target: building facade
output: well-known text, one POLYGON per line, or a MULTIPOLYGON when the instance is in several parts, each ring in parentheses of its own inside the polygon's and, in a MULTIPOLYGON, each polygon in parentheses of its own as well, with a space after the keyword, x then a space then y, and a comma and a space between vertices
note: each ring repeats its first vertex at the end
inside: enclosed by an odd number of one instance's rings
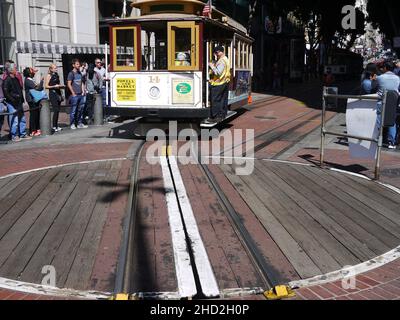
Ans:
POLYGON ((73 0, 62 1, 58 0, 0 0, 1 19, 0 40, 1 49, 0 64, 9 59, 16 61, 20 69, 33 66, 39 69, 42 76, 46 73, 50 63, 55 63, 62 67, 62 54, 67 53, 77 53, 85 48, 96 48, 100 46, 99 35, 99 11, 98 0, 87 0, 83 1, 73 0))
POLYGON ((16 39, 16 30, 15 17, 14 0, 0 0, 0 65, 7 59, 11 58, 15 58, 14 43, 16 39))

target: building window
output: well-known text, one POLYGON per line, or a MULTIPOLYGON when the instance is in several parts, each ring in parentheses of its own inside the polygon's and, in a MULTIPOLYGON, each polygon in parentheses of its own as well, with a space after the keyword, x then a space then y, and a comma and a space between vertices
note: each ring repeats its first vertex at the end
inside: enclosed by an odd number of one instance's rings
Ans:
POLYGON ((15 21, 14 0, 0 0, 0 64, 3 64, 6 60, 10 59, 15 60, 15 56, 14 43, 16 39, 15 30, 15 21))

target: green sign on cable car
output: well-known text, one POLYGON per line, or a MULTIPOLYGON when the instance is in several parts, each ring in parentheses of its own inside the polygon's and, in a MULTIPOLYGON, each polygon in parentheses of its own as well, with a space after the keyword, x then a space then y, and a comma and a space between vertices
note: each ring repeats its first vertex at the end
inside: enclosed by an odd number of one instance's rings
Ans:
POLYGON ((179 83, 176 88, 177 92, 180 94, 189 94, 192 90, 192 88, 190 84, 186 83, 179 83))

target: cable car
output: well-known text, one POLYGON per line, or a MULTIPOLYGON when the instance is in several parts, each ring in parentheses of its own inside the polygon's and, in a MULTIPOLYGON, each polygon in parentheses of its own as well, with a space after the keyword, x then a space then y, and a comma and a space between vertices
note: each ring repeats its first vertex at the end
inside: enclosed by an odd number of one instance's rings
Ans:
POLYGON ((251 94, 251 83, 253 60, 252 45, 253 39, 248 36, 246 28, 213 7, 210 15, 203 16, 205 3, 195 0, 176 1, 170 0, 140 0, 131 4, 135 8, 140 9, 140 16, 111 20, 110 25, 110 74, 111 114, 126 117, 140 117, 148 122, 175 120, 198 124, 210 116, 209 89, 208 85, 210 61, 214 60, 212 52, 217 45, 223 46, 230 61, 232 78, 230 84, 229 98, 230 114, 237 108, 248 104, 251 94))

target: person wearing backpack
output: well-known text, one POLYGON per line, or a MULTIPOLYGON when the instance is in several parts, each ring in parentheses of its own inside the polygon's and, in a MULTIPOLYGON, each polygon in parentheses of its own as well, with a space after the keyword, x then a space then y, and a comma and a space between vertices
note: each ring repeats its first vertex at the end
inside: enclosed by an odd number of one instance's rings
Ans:
POLYGON ((102 80, 99 74, 95 71, 95 67, 91 64, 88 69, 87 73, 86 84, 86 93, 87 91, 86 102, 85 115, 87 115, 88 120, 89 124, 93 122, 94 107, 95 99, 95 95, 96 93, 100 93, 102 88, 102 80))
POLYGON ((79 59, 74 59, 72 62, 73 70, 69 74, 67 78, 67 86, 70 91, 71 95, 70 101, 72 109, 70 116, 70 124, 72 130, 87 128, 89 127, 83 124, 83 115, 85 103, 85 87, 83 75, 80 71, 81 65, 79 59))

